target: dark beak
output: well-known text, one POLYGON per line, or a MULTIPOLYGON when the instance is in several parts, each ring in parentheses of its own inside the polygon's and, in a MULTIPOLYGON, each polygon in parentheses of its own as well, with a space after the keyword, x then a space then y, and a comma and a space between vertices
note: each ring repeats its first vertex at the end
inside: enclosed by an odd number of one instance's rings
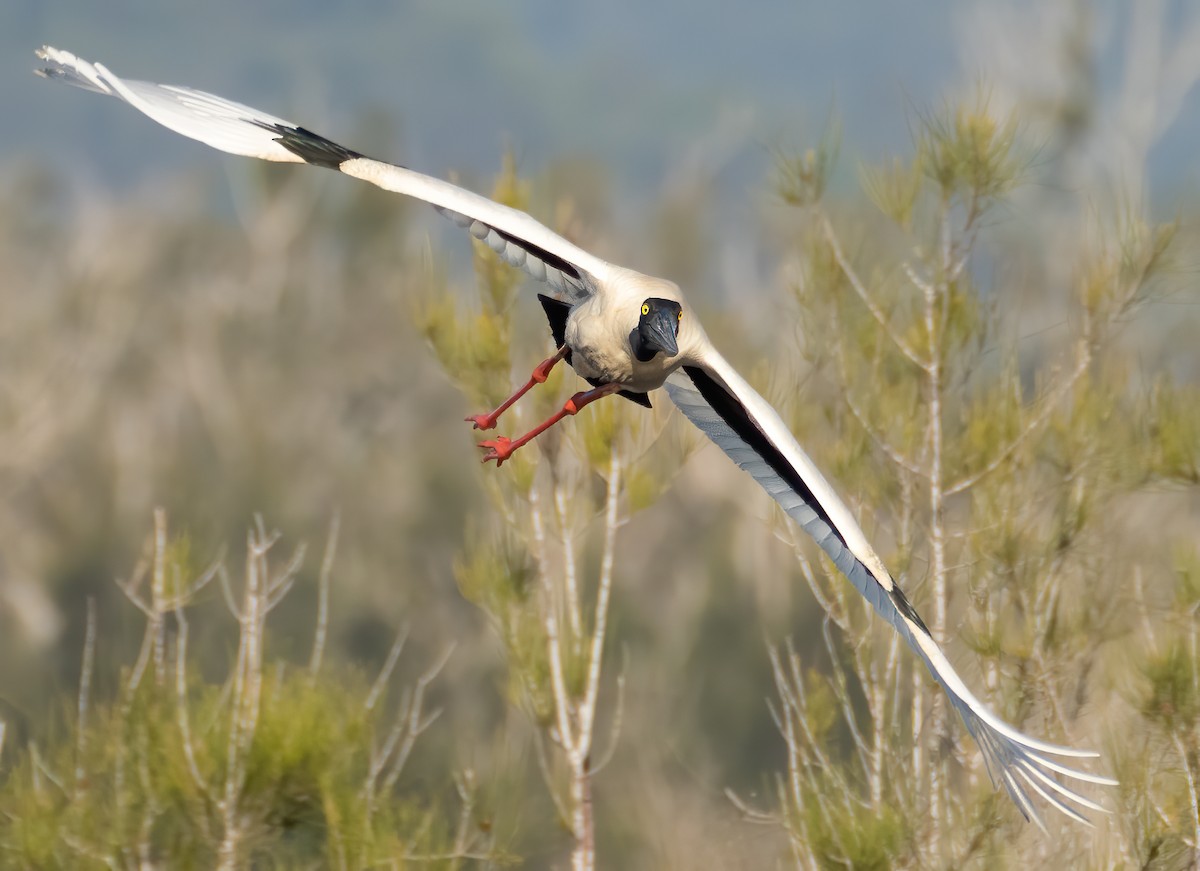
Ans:
POLYGON ((641 332, 645 345, 657 351, 661 351, 669 357, 675 356, 678 352, 678 346, 676 340, 676 332, 678 324, 678 314, 668 309, 661 309, 644 320, 641 332))

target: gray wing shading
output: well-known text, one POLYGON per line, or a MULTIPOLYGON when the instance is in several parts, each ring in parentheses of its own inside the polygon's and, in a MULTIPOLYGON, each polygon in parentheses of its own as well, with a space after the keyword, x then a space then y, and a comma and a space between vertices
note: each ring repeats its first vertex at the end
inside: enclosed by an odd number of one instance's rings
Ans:
POLYGON ((36 53, 46 66, 36 72, 44 77, 123 100, 163 126, 225 152, 277 162, 305 163, 335 170, 392 191, 425 201, 494 250, 504 261, 544 283, 555 298, 574 305, 587 298, 609 274, 610 265, 563 238, 527 214, 440 179, 393 164, 368 158, 291 122, 234 101, 191 88, 119 78, 101 64, 88 62, 66 51, 45 46, 36 53))
POLYGON ((522 238, 515 236, 485 222, 437 205, 438 211, 460 227, 467 229, 473 237, 483 242, 510 266, 520 268, 532 277, 548 286, 557 300, 577 304, 595 291, 595 277, 569 261, 522 238))
POLYGON ((1025 817, 1045 829, 1031 792, 1071 819, 1088 824, 1088 820, 1062 799, 1096 811, 1106 810, 1063 784, 1062 778, 1113 786, 1116 781, 1067 767, 1051 757, 1088 758, 1099 754, 1054 745, 1026 736, 997 718, 971 693, 935 642, 925 624, 874 553, 848 509, 808 458, 775 411, 715 352, 709 353, 703 366, 686 366, 671 375, 665 386, 672 402, 736 464, 757 481, 795 523, 806 531, 881 617, 891 625, 921 659, 945 693, 980 748, 994 783, 998 777, 1025 817))

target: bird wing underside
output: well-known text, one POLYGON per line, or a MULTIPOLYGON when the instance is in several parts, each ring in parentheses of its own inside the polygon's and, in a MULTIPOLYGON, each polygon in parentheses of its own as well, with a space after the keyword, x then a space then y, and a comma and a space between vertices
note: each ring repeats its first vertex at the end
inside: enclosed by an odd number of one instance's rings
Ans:
POLYGON ((706 366, 686 366, 672 375, 664 386, 676 406, 741 468, 750 474, 815 541, 880 616, 890 624, 921 659, 945 692, 981 749, 991 776, 1000 780, 1025 817, 1044 827, 1038 809, 1031 799, 1031 791, 1072 819, 1086 823, 1086 818, 1061 799, 1066 798, 1086 808, 1101 811, 1105 809, 1062 784, 1062 777, 1111 786, 1115 781, 1066 767, 1051 756, 1094 757, 1096 753, 1052 745, 1026 736, 999 720, 971 693, 934 640, 917 612, 882 566, 844 504, 812 464, 775 411, 715 352, 709 353, 706 366))
POLYGON ((314 133, 301 126, 237 102, 191 88, 122 79, 100 64, 89 63, 66 51, 44 47, 36 53, 45 63, 39 74, 77 87, 120 98, 166 128, 225 152, 277 162, 305 163, 333 169, 391 191, 422 199, 494 250, 504 261, 544 283, 556 299, 575 304, 590 296, 612 268, 604 261, 578 247, 527 214, 440 179, 393 164, 374 160, 314 133))

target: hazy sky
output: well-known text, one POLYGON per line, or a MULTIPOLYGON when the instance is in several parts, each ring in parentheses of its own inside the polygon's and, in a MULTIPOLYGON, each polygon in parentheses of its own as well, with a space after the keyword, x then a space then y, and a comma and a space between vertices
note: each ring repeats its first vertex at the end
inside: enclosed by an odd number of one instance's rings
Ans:
MULTIPOLYGON (((1076 0, 987 3, 804 0, 734 3, 675 0, 573 4, 555 0, 430 0, 330 3, 317 0, 188 3, 136 0, 4 0, 0 26, 0 164, 19 156, 62 166, 103 187, 120 187, 166 169, 199 164, 214 157, 115 104, 47 84, 31 75, 34 48, 47 42, 104 63, 123 76, 192 85, 283 115, 352 145, 364 117, 388 118, 396 138, 385 156, 437 174, 450 168, 486 175, 494 171, 504 147, 514 147, 526 172, 535 172, 553 158, 580 154, 600 160, 620 187, 631 192, 665 183, 682 156, 720 169, 726 183, 763 188, 767 146, 808 143, 835 107, 851 154, 872 157, 908 150, 910 118, 986 78, 1001 94, 1027 97, 1055 72, 1075 19, 1076 0)), ((1151 36, 1168 62, 1173 39, 1189 37, 1197 9, 1182 0, 1148 0, 1133 11, 1116 2, 1095 2, 1084 40, 1097 48, 1096 86, 1118 103, 1138 43, 1137 20, 1154 18, 1151 36)), ((1176 191, 1200 178, 1200 95, 1187 87, 1179 110, 1153 146, 1155 187, 1176 191)), ((1116 116, 1109 131, 1114 137, 1128 126, 1116 116)), ((1150 69, 1151 86, 1163 76, 1150 69)))

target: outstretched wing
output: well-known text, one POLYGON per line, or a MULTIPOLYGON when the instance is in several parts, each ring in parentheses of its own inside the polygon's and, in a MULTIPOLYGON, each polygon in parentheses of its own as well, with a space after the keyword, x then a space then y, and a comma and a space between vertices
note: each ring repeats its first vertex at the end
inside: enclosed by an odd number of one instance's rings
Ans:
POLYGON ((1115 781, 1067 767, 1051 757, 1094 757, 1099 754, 1053 745, 1025 736, 994 716, 965 686, 921 619, 871 547, 851 513, 798 444, 775 410, 715 351, 708 350, 701 365, 685 366, 670 377, 665 386, 675 405, 741 468, 750 474, 817 543, 882 618, 888 621, 923 661, 947 695, 981 749, 992 777, 999 777, 1025 817, 1044 827, 1029 790, 1072 819, 1086 823, 1087 819, 1061 799, 1065 798, 1091 810, 1105 810, 1066 786, 1055 775, 1096 784, 1115 785, 1115 781))
POLYGON ((37 72, 44 77, 120 98, 165 127, 229 153, 280 162, 306 163, 333 169, 388 190, 424 200, 493 249, 502 259, 546 284, 557 299, 574 305, 588 296, 610 271, 608 263, 577 247, 526 214, 442 180, 395 165, 365 157, 293 123, 221 97, 188 88, 121 79, 100 64, 89 63, 68 52, 46 46, 36 53, 48 65, 37 72))

